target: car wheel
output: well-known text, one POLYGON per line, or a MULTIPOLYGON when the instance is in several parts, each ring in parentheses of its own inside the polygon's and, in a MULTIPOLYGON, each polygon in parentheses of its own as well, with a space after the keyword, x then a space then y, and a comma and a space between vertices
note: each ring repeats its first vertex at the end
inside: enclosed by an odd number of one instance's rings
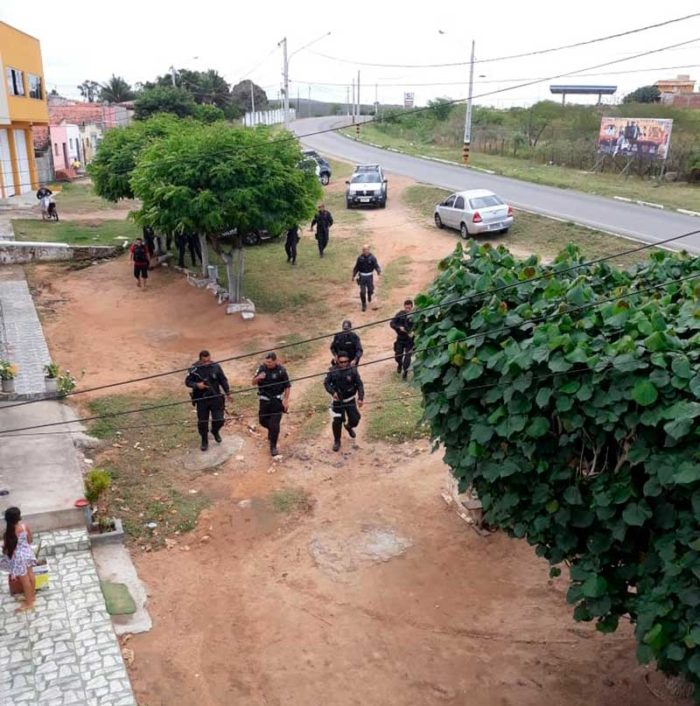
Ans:
POLYGON ((462 222, 460 226, 460 234, 462 238, 466 240, 469 239, 469 232, 466 223, 462 222))
POLYGON ((382 209, 386 208, 386 199, 383 200, 379 203, 381 204, 379 204, 382 209))
POLYGON ((244 245, 252 246, 260 244, 261 240, 259 233, 255 232, 250 232, 243 236, 243 241, 244 245))
POLYGON ((439 229, 445 228, 444 227, 444 226, 440 216, 438 213, 434 213, 434 218, 435 226, 439 229))
POLYGON ((509 232, 509 228, 505 228, 500 231, 500 234, 505 235, 509 232))
POLYGON ((329 184, 330 180, 330 176, 328 174, 324 173, 320 175, 320 183, 325 186, 329 184))
POLYGON ((346 201, 346 207, 347 209, 351 209, 352 207, 352 203, 350 201, 346 201))

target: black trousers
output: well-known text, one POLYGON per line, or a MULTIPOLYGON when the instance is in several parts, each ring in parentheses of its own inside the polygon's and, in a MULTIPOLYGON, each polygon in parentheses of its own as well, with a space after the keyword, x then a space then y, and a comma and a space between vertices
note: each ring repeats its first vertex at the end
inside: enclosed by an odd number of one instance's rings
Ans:
POLYGON ((297 242, 291 242, 287 241, 285 244, 285 251, 287 255, 288 260, 295 264, 297 255, 297 242))
POLYGON ((363 306, 366 306, 368 300, 371 303, 374 290, 373 274, 365 275, 359 274, 360 298, 363 306))
POLYGON ((209 418, 211 415, 211 432, 214 434, 220 431, 224 424, 224 397, 220 395, 196 401, 196 406, 198 422, 198 430, 203 443, 208 443, 209 423, 209 418))
POLYGON ((193 266, 196 267, 198 259, 201 264, 202 260, 202 254, 199 239, 196 235, 192 235, 187 237, 187 244, 192 261, 193 266))
POLYGON ((407 339, 397 338, 394 344, 395 359, 397 366, 405 372, 408 370, 411 364, 411 360, 414 343, 412 339, 407 339))
POLYGON ((259 421, 260 425, 268 430, 268 438, 271 448, 276 448, 280 432, 280 427, 282 416, 284 412, 282 399, 272 398, 268 400, 259 399, 259 421))
POLYGON ((320 257, 324 257, 323 256, 324 251, 328 244, 329 240, 329 233, 320 233, 322 234, 317 233, 316 238, 317 240, 320 257))
POLYGON ((337 401, 333 401, 331 409, 333 437, 336 442, 340 442, 343 423, 349 428, 357 427, 361 419, 361 416, 354 397, 350 402, 337 401))

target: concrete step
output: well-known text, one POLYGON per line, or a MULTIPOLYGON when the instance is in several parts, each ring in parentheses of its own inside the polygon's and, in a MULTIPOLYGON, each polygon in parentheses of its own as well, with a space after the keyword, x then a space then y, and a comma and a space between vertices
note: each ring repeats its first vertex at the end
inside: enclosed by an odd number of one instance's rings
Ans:
MULTIPOLYGON (((80 528, 42 532, 38 534, 35 532, 34 540, 35 548, 40 547, 40 557, 49 557, 62 556, 68 553, 82 551, 86 551, 90 549, 90 544, 86 528, 84 526, 80 528)), ((27 523, 33 528, 35 527, 27 517, 27 523)), ((80 511, 81 517, 84 517, 82 511, 80 511)))

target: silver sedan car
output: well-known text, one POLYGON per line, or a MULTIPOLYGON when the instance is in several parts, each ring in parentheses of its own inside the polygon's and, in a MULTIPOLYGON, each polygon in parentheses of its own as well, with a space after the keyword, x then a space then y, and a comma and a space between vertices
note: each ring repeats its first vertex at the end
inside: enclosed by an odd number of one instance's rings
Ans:
POLYGON ((514 221, 512 208, 493 192, 482 189, 454 193, 435 207, 434 214, 435 225, 439 228, 447 227, 459 230, 462 238, 466 239, 473 235, 490 232, 507 233, 514 221))

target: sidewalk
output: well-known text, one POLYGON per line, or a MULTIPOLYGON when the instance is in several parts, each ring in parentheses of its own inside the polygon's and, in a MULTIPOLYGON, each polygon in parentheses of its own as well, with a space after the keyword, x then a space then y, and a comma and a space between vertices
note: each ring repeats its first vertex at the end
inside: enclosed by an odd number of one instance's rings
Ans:
POLYGON ((55 555, 47 557, 51 586, 38 592, 35 609, 28 613, 15 613, 17 603, 8 593, 5 584, 0 595, 0 703, 4 706, 34 706, 38 704, 49 706, 137 706, 110 618, 107 612, 90 551, 86 531, 82 529, 37 535, 34 539, 50 546, 55 555))

